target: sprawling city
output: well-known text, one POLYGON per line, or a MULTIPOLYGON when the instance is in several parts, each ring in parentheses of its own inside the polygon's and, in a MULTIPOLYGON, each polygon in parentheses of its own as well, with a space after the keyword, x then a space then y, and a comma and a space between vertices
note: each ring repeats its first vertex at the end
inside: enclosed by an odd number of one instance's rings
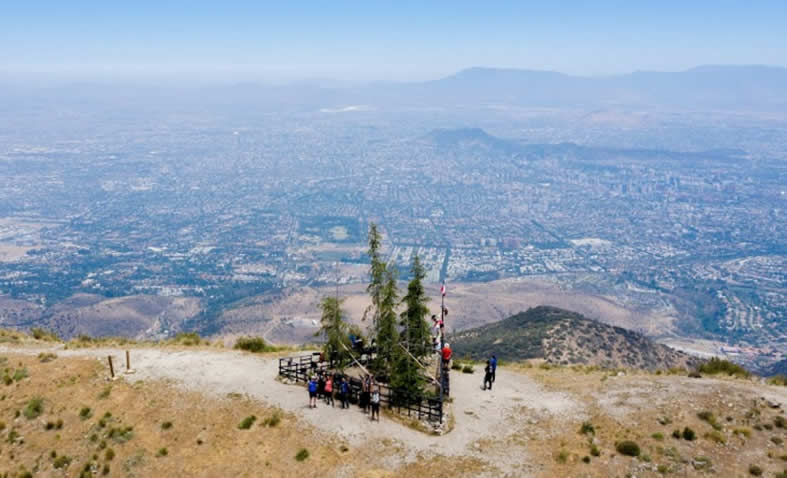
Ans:
POLYGON ((76 294, 98 297, 149 296, 183 299, 186 309, 148 335, 165 335, 187 327, 215 331, 210 321, 242 299, 285 289, 356 284, 367 280, 366 233, 370 221, 380 224, 388 261, 397 265, 404 281, 415 253, 423 261, 429 283, 491 282, 503 279, 536 278, 566 289, 608 297, 643 318, 631 327, 654 336, 690 336, 716 340, 713 352, 734 355, 755 365, 777 361, 785 351, 787 302, 787 233, 784 227, 787 202, 787 132, 765 128, 759 115, 727 118, 720 114, 699 122, 690 114, 652 114, 644 120, 640 111, 614 110, 586 113, 525 109, 436 112, 367 108, 266 113, 219 109, 215 115, 194 113, 170 116, 166 110, 144 114, 129 106, 122 122, 107 122, 111 111, 85 112, 64 103, 61 115, 74 115, 68 123, 26 130, 23 125, 52 121, 38 112, 3 116, 0 286, 4 296, 0 319, 5 325, 30 326, 76 294), (662 326, 646 320, 653 314, 673 318, 662 326), (705 136, 712 128, 719 137, 710 140, 705 136), (644 147, 631 146, 639 136, 644 147))
POLYGON ((607 478, 736 477, 787 478, 787 11, 784 0, 660 2, 580 1, 277 2, 272 1, 5 1, 0 14, 0 478, 75 477, 607 478))

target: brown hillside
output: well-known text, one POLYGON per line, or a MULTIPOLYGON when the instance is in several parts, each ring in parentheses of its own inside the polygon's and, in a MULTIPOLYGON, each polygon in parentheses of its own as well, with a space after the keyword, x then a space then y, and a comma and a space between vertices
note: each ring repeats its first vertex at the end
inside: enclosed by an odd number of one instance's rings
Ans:
POLYGON ((585 477, 632 476, 658 478, 665 476, 749 476, 750 466, 761 467, 764 476, 778 476, 787 463, 785 416, 782 409, 787 403, 787 389, 748 379, 714 379, 636 372, 620 375, 586 367, 534 367, 526 363, 500 367, 493 391, 481 391, 479 373, 452 375, 451 431, 441 437, 423 433, 384 412, 380 422, 372 422, 354 405, 347 411, 320 403, 317 409, 307 408, 304 387, 276 381, 278 357, 225 351, 216 346, 200 347, 130 346, 136 373, 107 381, 106 355, 122 356, 123 348, 64 349, 62 344, 29 340, 17 333, 0 331, 0 368, 7 377, 0 384, 0 476, 30 476, 207 477, 310 476, 405 477, 585 477), (624 440, 636 442, 640 457, 623 456, 617 446, 624 440), (672 438, 673 430, 693 429, 694 439, 672 438), (240 422, 252 415, 257 418, 247 431, 238 428, 240 422), (301 462, 295 457, 302 448, 309 452, 301 462))
POLYGON ((492 324, 458 333, 451 341, 457 355, 483 360, 493 354, 502 360, 515 361, 538 358, 543 359, 550 363, 564 365, 573 364, 592 365, 608 368, 628 368, 652 370, 679 367, 687 368, 696 365, 698 360, 686 354, 656 343, 636 332, 590 320, 579 314, 554 307, 539 306, 492 324))

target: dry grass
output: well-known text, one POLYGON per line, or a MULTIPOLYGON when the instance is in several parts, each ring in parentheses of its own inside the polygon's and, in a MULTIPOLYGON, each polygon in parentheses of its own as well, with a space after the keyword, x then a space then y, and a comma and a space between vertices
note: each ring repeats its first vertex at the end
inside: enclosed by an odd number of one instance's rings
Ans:
MULTIPOLYGON (((342 456, 352 456, 354 451, 340 452, 338 445, 317 436, 309 429, 279 411, 248 400, 217 400, 157 383, 130 384, 120 381, 114 382, 110 394, 104 399, 96 398, 106 387, 104 367, 93 360, 63 359, 44 364, 30 356, 9 356, 13 363, 21 362, 29 371, 29 377, 9 387, 0 386, 5 397, 0 403, 0 422, 5 423, 5 430, 0 431, 4 442, 0 450, 0 473, 17 471, 22 467, 30 471, 40 461, 38 476, 52 476, 56 459, 49 456, 54 449, 60 459, 57 464, 66 469, 68 476, 77 475, 87 464, 95 464, 100 471, 107 463, 113 476, 261 476, 317 476, 340 465, 342 456), (237 425, 243 418, 251 415, 266 417, 277 416, 280 423, 274 427, 254 426, 248 431, 238 430, 237 425), (299 448, 310 449, 310 458, 299 464, 294 457, 299 448), (23 443, 7 444, 8 435, 24 437, 23 443), (31 418, 15 417, 17 412, 27 410, 31 418), (160 424, 172 421, 178 425, 164 429, 160 424), (38 414, 38 398, 44 399, 42 413, 38 414), (92 407, 92 416, 79 412, 86 407, 92 407), (62 420, 61 428, 44 426, 62 420)), ((364 468, 375 468, 369 461, 360 463, 364 468)))
MULTIPOLYGON (((367 477, 419 476, 450 477, 502 475, 494 457, 506 456, 511 476, 565 477, 662 476, 659 469, 675 476, 696 476, 700 467, 711 466, 716 476, 747 476, 749 464, 757 463, 768 477, 784 469, 787 450, 771 438, 786 437, 784 428, 775 424, 783 414, 759 398, 761 390, 751 380, 709 380, 626 371, 623 376, 592 368, 511 366, 551 391, 566 393, 583 405, 583 413, 546 416, 525 402, 512 418, 511 428, 478 440, 475 450, 462 457, 434 456, 440 448, 419 451, 415 459, 403 460, 408 445, 383 439, 351 447, 337 436, 315 431, 294 415, 239 396, 232 398, 213 398, 160 383, 143 382, 132 385, 120 380, 108 384, 104 362, 62 356, 51 362, 41 362, 36 355, 3 354, 4 367, 27 371, 27 377, 0 387, 0 467, 0 474, 40 466, 35 476, 76 476, 88 465, 101 475, 106 466, 110 476, 314 476, 337 475, 367 477), (627 440, 635 441, 642 450, 639 458, 619 456, 615 444, 627 440), (671 438, 672 429, 696 429, 698 439, 691 441, 671 438), (258 417, 246 431, 237 426, 249 416, 258 417), (308 450, 308 457, 296 459, 301 449, 308 450), (32 402, 31 411, 29 420, 24 412, 32 402), (712 466, 700 458, 711 457, 712 466), (42 399, 39 413, 36 398, 42 399), (64 472, 55 469, 55 460, 64 472)), ((451 433, 440 439, 451 440, 451 433)), ((478 417, 454 417, 458 420, 478 417)))
POLYGON ((665 476, 694 476, 704 464, 698 457, 713 457, 712 468, 716 476, 747 476, 750 462, 756 462, 766 471, 765 476, 782 471, 786 463, 778 457, 785 453, 784 445, 777 446, 769 439, 774 432, 748 430, 755 423, 772 422, 782 416, 780 410, 769 408, 753 381, 729 378, 701 383, 685 377, 667 376, 629 370, 622 376, 603 371, 583 368, 553 367, 546 369, 529 364, 514 367, 539 381, 549 390, 567 392, 582 400, 590 412, 590 417, 572 419, 570 424, 555 418, 538 423, 540 429, 558 431, 539 440, 533 440, 534 430, 527 433, 529 449, 536 463, 550 464, 538 476, 544 477, 569 476, 601 477, 614 476, 662 476, 658 469, 671 472, 665 476), (641 448, 641 458, 623 457, 616 450, 616 444, 626 440, 635 441, 641 448), (698 433, 695 440, 674 439, 671 435, 672 429, 690 427, 698 433), (584 464, 582 458, 590 454, 593 439, 601 455, 584 464), (593 423, 594 435, 579 433, 583 428, 583 422, 593 423), (644 457, 650 460, 651 473, 642 470, 644 457), (711 414, 715 411, 720 417, 716 418, 711 414))

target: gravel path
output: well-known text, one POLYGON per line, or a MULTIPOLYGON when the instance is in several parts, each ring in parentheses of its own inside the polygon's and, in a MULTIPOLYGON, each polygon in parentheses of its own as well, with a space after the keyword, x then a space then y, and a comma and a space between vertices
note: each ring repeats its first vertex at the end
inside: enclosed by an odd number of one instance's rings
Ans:
MULTIPOLYGON (((417 431, 383 417, 380 422, 371 422, 355 405, 348 410, 333 408, 320 403, 316 409, 309 409, 307 393, 303 386, 283 384, 275 379, 278 373, 278 359, 253 355, 236 351, 182 350, 159 348, 133 348, 131 352, 131 361, 136 373, 122 376, 129 380, 168 380, 178 386, 224 398, 229 393, 239 393, 291 412, 321 430, 339 436, 354 445, 383 439, 396 440, 406 452, 404 458, 414 459, 416 455, 433 452, 448 455, 474 455, 479 452, 474 443, 479 440, 504 438, 523 423, 518 418, 523 407, 530 409, 536 416, 574 415, 581 406, 565 394, 546 391, 538 384, 522 374, 498 369, 494 391, 481 390, 482 374, 477 371, 473 374, 453 373, 451 379, 455 424, 452 431, 442 436, 436 436, 417 431)), ((59 356, 90 357, 105 360, 107 355, 113 355, 119 369, 125 360, 124 351, 119 349, 86 349, 64 350, 55 350, 59 356)), ((44 349, 0 347, 0 351, 37 354, 44 349)))

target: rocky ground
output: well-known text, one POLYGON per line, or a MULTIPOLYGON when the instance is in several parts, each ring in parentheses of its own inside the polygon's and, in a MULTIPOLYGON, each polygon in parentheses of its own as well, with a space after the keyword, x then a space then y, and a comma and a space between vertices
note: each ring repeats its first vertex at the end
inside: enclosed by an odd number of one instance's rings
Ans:
POLYGON ((161 476, 178 469, 185 476, 399 476, 428 472, 430 476, 684 476, 747 476, 751 465, 762 468, 764 476, 773 476, 787 467, 783 408, 787 405, 787 389, 749 380, 705 378, 532 365, 514 365, 500 369, 493 392, 481 390, 481 372, 452 374, 451 431, 441 436, 429 435, 385 414, 380 422, 372 422, 358 409, 343 410, 320 404, 317 409, 308 409, 305 389, 276 380, 278 359, 216 348, 132 346, 130 350, 134 373, 107 382, 106 355, 116 356, 115 364, 124 362, 124 348, 64 349, 62 344, 31 342, 0 347, 11 384, 0 386, 0 420, 5 425, 0 446, 0 472, 37 469, 34 476, 61 476, 51 452, 72 458, 65 476, 77 476, 86 466, 100 475, 107 464, 109 476, 161 476), (615 446, 624 439, 636 442, 640 449, 640 457, 623 456, 615 446), (133 438, 124 441, 108 436, 107 428, 133 426, 133 438), (44 411, 34 419, 24 416, 31 399, 41 397, 44 411), (258 417, 249 430, 238 430, 238 423, 249 414, 258 417), (672 438, 673 431, 688 428, 695 432, 695 439, 672 438), (107 461, 102 440, 115 452, 115 459, 107 461), (109 424, 101 428, 99 420, 107 411, 113 414, 109 424), (275 427, 263 423, 275 415, 282 419, 275 427), (28 376, 14 380, 16 370, 26 369, 28 376), (298 462, 296 455, 303 448, 310 456, 298 462), (79 417, 84 407, 91 408, 91 417, 79 417), (56 354, 50 361, 42 353, 56 354), (169 420, 172 428, 161 428, 169 420))

